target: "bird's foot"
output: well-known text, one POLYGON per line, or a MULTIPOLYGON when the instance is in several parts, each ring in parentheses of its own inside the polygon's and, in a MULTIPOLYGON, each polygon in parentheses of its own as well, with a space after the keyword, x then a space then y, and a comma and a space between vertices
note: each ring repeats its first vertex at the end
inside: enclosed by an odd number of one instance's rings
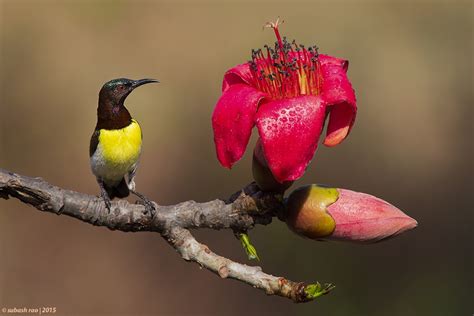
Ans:
POLYGON ((103 194, 101 194, 101 197, 104 202, 107 209, 110 214, 111 208, 111 201, 107 193, 103 194))
POLYGON ((142 194, 133 190, 130 190, 130 192, 138 197, 141 201, 145 207, 145 213, 150 214, 151 218, 153 219, 156 215, 156 208, 154 203, 149 199, 142 194))
POLYGON ((101 197, 104 202, 109 214, 110 214, 111 210, 111 200, 105 188, 105 186, 102 180, 97 179, 98 183, 100 187, 101 197))

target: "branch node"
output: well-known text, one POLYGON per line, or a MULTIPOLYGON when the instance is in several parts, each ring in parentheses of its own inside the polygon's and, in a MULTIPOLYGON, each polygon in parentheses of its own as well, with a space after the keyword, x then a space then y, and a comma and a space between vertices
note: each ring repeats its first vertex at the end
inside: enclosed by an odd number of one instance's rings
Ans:
POLYGON ((224 279, 228 277, 229 273, 229 270, 226 265, 221 266, 218 270, 218 273, 220 277, 224 279))

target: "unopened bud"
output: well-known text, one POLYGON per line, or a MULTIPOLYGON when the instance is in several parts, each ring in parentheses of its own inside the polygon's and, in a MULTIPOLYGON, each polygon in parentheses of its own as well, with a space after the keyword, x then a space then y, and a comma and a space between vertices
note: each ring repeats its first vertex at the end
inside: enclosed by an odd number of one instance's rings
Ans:
POLYGON ((289 228, 298 234, 313 239, 338 240, 360 242, 374 242, 389 238, 416 227, 417 222, 392 205, 376 197, 366 194, 338 188, 330 188, 317 185, 309 185, 297 189, 291 193, 286 202, 286 221, 289 228))

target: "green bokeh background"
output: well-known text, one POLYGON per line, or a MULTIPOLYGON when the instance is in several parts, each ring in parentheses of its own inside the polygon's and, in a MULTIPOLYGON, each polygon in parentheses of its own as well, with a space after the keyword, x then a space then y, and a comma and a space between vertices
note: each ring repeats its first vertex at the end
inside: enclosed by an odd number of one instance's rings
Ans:
MULTIPOLYGON (((318 44, 320 51, 350 60, 349 75, 358 96, 358 118, 349 138, 335 149, 321 146, 304 177, 296 184, 323 183, 373 194, 396 205, 420 222, 417 229, 387 241, 372 245, 315 242, 298 238, 280 222, 250 232, 266 272, 296 280, 336 283, 336 291, 311 303, 298 305, 278 297, 268 296, 240 282, 220 279, 195 265, 184 262, 157 234, 115 232, 85 224, 71 218, 41 213, 14 200, 0 200, 0 307, 26 307, 57 306, 57 315, 448 315, 472 314, 473 270, 473 93, 473 5, 471 1, 341 1, 285 2, 263 1, 234 2, 170 1, 28 1, 0 0, 0 167, 31 176, 41 176, 51 183, 95 195, 99 190, 89 169, 88 142, 94 127, 98 91, 104 82, 115 77, 156 78, 163 83, 139 88, 127 100, 128 107, 144 129, 144 149, 137 180, 138 189, 163 205, 191 199, 204 201, 218 197, 224 198, 251 181, 250 150, 231 172, 220 167, 214 155, 210 117, 219 93, 224 70, 250 59, 250 50, 274 41, 271 31, 262 31, 262 24, 281 15, 286 21, 280 31, 304 44, 318 44)), ((198 231, 196 236, 218 253, 246 263, 244 252, 230 231, 198 231)))

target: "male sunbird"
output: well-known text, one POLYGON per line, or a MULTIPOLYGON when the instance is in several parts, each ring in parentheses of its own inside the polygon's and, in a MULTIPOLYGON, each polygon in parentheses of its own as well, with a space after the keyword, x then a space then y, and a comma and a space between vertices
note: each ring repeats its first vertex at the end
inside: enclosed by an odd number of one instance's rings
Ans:
POLYGON ((126 198, 131 192, 141 199, 144 203, 148 212, 153 216, 155 209, 153 203, 143 195, 135 191, 135 184, 134 179, 138 165, 142 143, 142 131, 137 121, 133 119, 124 104, 126 97, 136 88, 145 84, 159 82, 154 79, 133 80, 119 77, 104 84, 100 91, 97 112, 97 124, 91 138, 89 151, 91 168, 101 189, 101 196, 108 210, 111 208, 111 198, 126 198))

